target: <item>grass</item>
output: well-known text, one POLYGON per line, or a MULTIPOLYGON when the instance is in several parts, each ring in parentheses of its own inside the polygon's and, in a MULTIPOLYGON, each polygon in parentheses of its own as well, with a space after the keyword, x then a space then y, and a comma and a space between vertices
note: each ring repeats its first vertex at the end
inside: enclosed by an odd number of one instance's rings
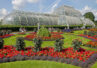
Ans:
MULTIPOLYGON (((8 38, 5 38, 4 41, 4 45, 16 45, 16 38, 19 37, 25 37, 27 35, 14 35, 16 36, 12 36, 8 38)), ((44 41, 42 45, 42 47, 50 46, 54 46, 54 41, 44 41)), ((34 46, 34 45, 33 41, 29 41, 25 40, 26 46, 26 47, 29 46, 34 46)))
POLYGON ((97 68, 97 62, 90 67, 92 68, 97 68))
POLYGON ((75 36, 76 35, 83 34, 85 32, 83 31, 88 31, 88 30, 84 30, 86 29, 82 30, 74 31, 75 36))
POLYGON ((65 39, 64 40, 64 47, 70 47, 73 40, 74 39, 78 38, 82 40, 83 43, 86 43, 91 40, 78 36, 69 34, 65 35, 67 34, 65 34, 63 35, 65 39))
POLYGON ((30 60, 26 61, 18 61, 14 62, 4 63, 0 64, 0 68, 79 68, 81 67, 71 65, 69 64, 65 64, 51 61, 47 61, 33 60, 30 60))
MULTIPOLYGON (((65 39, 64 40, 64 47, 66 47, 66 48, 71 46, 72 40, 78 38, 82 40, 84 44, 85 43, 91 40, 85 38, 74 35, 73 35, 69 33, 64 33, 63 35, 65 39)), ((4 45, 15 45, 16 43, 16 37, 24 37, 28 34, 24 35, 17 35, 7 38, 4 39, 4 43, 5 41, 4 45)), ((53 46, 54 46, 55 41, 43 41, 42 47, 53 46)), ((33 41, 29 41, 25 40, 26 46, 33 46, 34 45, 33 41)))

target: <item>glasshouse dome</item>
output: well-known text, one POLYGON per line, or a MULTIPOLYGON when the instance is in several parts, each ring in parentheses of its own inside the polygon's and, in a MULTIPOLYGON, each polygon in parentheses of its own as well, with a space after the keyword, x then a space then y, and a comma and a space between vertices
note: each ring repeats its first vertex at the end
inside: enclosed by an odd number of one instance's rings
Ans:
POLYGON ((95 24, 90 20, 86 18, 84 18, 80 12, 72 7, 68 6, 62 6, 58 8, 56 8, 54 12, 50 14, 44 13, 38 13, 32 12, 18 11, 14 11, 6 16, 4 18, 2 22, 2 25, 17 25, 30 26, 37 25, 37 23, 40 23, 40 25, 60 25, 69 26, 67 27, 74 25, 79 26, 80 25, 87 26, 87 25, 91 26, 95 26, 95 24))

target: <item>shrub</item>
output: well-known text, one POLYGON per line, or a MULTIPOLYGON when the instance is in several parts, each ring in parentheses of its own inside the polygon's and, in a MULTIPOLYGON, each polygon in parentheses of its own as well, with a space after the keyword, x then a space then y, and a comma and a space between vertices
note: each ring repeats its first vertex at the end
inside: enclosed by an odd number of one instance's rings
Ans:
POLYGON ((18 37, 16 41, 16 46, 17 50, 24 50, 25 45, 24 38, 22 37, 18 37))
POLYGON ((50 37, 51 35, 49 31, 48 32, 48 28, 47 30, 44 26, 42 26, 37 33, 38 36, 41 37, 50 37))
POLYGON ((39 52, 41 47, 42 41, 40 38, 36 38, 33 40, 36 53, 38 50, 39 52))
POLYGON ((61 29, 57 29, 57 32, 61 32, 61 29))
POLYGON ((79 46, 82 44, 82 41, 78 39, 76 39, 72 41, 72 43, 74 50, 80 51, 78 50, 82 47, 79 46))
POLYGON ((59 39, 57 39, 55 43, 55 51, 59 51, 58 52, 62 51, 62 47, 64 43, 63 40, 59 39))
POLYGON ((0 39, 0 49, 2 49, 4 44, 4 41, 1 37, 0 39))
POLYGON ((92 31, 89 31, 88 34, 88 36, 94 36, 96 34, 92 31))
POLYGON ((84 35, 87 35, 87 31, 84 31, 84 35))
POLYGON ((37 30, 38 29, 34 28, 33 32, 37 32, 37 30))
POLYGON ((3 34, 0 30, 0 36, 4 35, 3 34))
POLYGON ((13 31, 11 30, 9 30, 8 29, 7 34, 9 34, 13 31))
POLYGON ((6 35, 6 30, 2 30, 2 35, 6 35))

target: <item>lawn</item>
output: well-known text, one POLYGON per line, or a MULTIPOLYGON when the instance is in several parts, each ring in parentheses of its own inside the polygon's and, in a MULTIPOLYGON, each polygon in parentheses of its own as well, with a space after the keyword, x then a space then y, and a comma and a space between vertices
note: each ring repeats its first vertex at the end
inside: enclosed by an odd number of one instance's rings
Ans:
POLYGON ((94 64, 93 64, 91 68, 97 68, 97 62, 94 64))
MULTIPOLYGON (((67 47, 70 47, 71 46, 71 43, 73 39, 75 39, 78 38, 81 39, 83 41, 83 43, 85 43, 91 40, 82 37, 80 37, 76 35, 75 34, 78 34, 79 33, 79 31, 74 32, 72 35, 71 33, 64 33, 64 34, 62 34, 64 36, 65 39, 64 39, 64 45, 63 46, 67 48, 67 47), (74 35, 73 34, 74 34, 74 35)), ((7 38, 4 39, 4 41, 5 42, 4 45, 15 45, 16 44, 16 37, 25 37, 27 34, 26 35, 17 35, 7 38)), ((55 41, 43 41, 42 47, 47 47, 47 46, 54 46, 54 43, 55 41)), ((26 46, 33 46, 34 45, 33 41, 27 41, 27 40, 25 40, 26 46)))
POLYGON ((69 64, 65 64, 51 61, 47 61, 33 60, 29 60, 27 61, 19 61, 7 63, 0 64, 0 68, 79 68, 81 67, 71 65, 69 64))

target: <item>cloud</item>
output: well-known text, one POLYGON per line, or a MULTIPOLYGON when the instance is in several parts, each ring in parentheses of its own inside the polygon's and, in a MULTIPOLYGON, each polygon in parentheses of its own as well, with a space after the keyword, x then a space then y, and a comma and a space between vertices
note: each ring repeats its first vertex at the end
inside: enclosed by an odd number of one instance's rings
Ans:
POLYGON ((61 0, 56 0, 55 4, 52 6, 51 11, 52 13, 56 7, 57 7, 61 0))
POLYGON ((29 3, 35 3, 39 2, 39 0, 28 0, 29 3))
POLYGON ((97 0, 96 0, 96 4, 97 2, 97 0))
POLYGON ((3 9, 0 9, 0 19, 3 19, 4 16, 8 14, 8 12, 5 8, 1 8, 3 9))
POLYGON ((22 8, 28 3, 36 3, 40 1, 38 0, 12 0, 13 9, 18 9, 22 8))
POLYGON ((93 13, 95 16, 95 20, 97 20, 97 10, 92 8, 88 6, 86 6, 80 10, 82 14, 85 14, 87 12, 93 12, 93 13))

